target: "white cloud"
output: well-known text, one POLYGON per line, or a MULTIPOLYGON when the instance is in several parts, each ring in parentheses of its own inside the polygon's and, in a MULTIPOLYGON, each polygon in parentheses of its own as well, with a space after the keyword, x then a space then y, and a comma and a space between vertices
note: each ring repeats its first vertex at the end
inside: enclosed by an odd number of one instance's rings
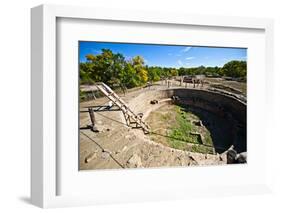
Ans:
POLYGON ((187 57, 186 60, 191 60, 195 58, 196 57, 187 57))
POLYGON ((90 52, 94 54, 101 54, 103 52, 101 50, 93 49, 94 48, 89 48, 90 52))
POLYGON ((169 56, 173 55, 171 54, 173 53, 168 53, 169 56))
POLYGON ((184 63, 180 60, 177 61, 178 65, 182 66, 183 64, 184 63))
POLYGON ((184 47, 186 48, 182 49, 182 52, 187 52, 193 47, 184 47))

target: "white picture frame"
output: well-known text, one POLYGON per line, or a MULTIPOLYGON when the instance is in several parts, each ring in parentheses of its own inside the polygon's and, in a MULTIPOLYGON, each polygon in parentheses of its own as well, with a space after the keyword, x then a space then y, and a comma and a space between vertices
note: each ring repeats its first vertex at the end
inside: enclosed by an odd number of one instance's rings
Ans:
MULTIPOLYGON (((157 25, 178 26, 194 26, 231 29, 251 29, 263 31, 265 44, 264 61, 265 66, 262 72, 266 77, 264 81, 266 86, 262 91, 265 95, 266 107, 269 107, 272 102, 270 92, 273 86, 270 80, 273 73, 273 21, 269 19, 246 18, 236 17, 223 17, 196 15, 166 13, 146 11, 129 11, 115 10, 107 8, 90 8, 66 6, 42 5, 31 9, 31 40, 32 44, 31 49, 32 64, 31 89, 31 99, 32 97, 31 109, 31 200, 33 204, 44 208, 51 207, 85 205, 104 203, 129 202, 135 202, 147 200, 161 200, 205 196, 262 193, 270 191, 271 183, 270 158, 269 153, 265 153, 263 157, 267 160, 261 169, 266 177, 254 184, 245 183, 233 184, 210 185, 210 187, 199 187, 199 182, 194 183, 195 189, 184 185, 181 190, 176 187, 170 186, 164 190, 157 190, 150 192, 147 196, 142 192, 133 194, 122 192, 122 197, 118 192, 112 193, 108 192, 101 196, 95 195, 91 196, 87 195, 58 195, 58 174, 61 168, 57 165, 59 157, 57 143, 57 88, 60 83, 57 78, 57 43, 56 39, 57 33, 57 18, 72 19, 103 20, 125 22, 144 23, 152 23, 157 25), (185 192, 189 189, 189 193, 185 192)), ((153 170, 153 173, 161 173, 162 169, 153 170)), ((183 173, 188 168, 184 168, 176 172, 183 173)), ((270 141, 266 141, 265 148, 270 145, 270 141)), ((151 174, 152 170, 147 170, 144 174, 151 174)), ((269 118, 265 114, 265 119, 269 118)), ((230 169, 225 168, 225 172, 230 169)))

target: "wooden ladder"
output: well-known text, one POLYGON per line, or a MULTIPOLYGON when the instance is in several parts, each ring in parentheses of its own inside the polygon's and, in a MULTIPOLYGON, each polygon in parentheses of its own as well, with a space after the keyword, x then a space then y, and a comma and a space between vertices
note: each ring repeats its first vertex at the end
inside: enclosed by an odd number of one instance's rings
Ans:
POLYGON ((142 128, 145 134, 149 133, 149 126, 143 121, 142 120, 142 116, 135 114, 123 100, 107 85, 106 84, 101 82, 102 83, 97 83, 96 86, 99 90, 115 104, 121 109, 125 118, 127 125, 130 126, 133 124, 135 124, 135 128, 142 128))

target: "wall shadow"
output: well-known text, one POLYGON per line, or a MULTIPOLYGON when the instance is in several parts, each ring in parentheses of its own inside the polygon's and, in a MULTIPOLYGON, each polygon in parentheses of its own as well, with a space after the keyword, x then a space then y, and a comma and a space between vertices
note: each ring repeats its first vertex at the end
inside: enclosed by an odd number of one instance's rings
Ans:
POLYGON ((213 143, 214 148, 217 153, 222 153, 229 149, 233 145, 235 150, 239 153, 242 152, 246 152, 246 126, 238 121, 232 116, 228 114, 222 116, 201 108, 197 107, 189 106, 181 104, 177 104, 182 107, 184 111, 192 113, 199 117, 205 127, 209 130, 213 143))

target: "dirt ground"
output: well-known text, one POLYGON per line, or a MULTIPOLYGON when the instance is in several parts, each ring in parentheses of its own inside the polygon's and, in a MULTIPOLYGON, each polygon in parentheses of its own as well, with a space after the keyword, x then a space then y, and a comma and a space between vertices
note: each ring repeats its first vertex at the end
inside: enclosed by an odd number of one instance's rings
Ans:
MULTIPOLYGON (((108 105, 108 99, 104 97, 94 100, 80 103, 80 123, 79 160, 80 170, 105 169, 138 168, 163 167, 182 166, 205 165, 217 165, 226 164, 226 158, 225 154, 204 154, 187 151, 177 150, 159 143, 152 141, 149 135, 145 135, 141 129, 134 129, 126 125, 121 111, 113 111, 95 112, 97 133, 86 128, 90 123, 89 113, 83 111, 87 110, 87 106, 108 105)), ((125 95, 119 95, 123 100, 128 103, 151 87, 130 92, 125 95)), ((163 82, 159 82, 158 85, 152 86, 153 89, 162 89, 167 87, 163 82)), ((175 81, 173 86, 178 88, 179 84, 175 81)), ((187 86, 192 87, 192 85, 187 86)))
POLYGON ((207 86, 212 87, 217 85, 221 85, 222 86, 221 89, 224 90, 235 93, 235 94, 242 95, 246 97, 247 91, 247 86, 246 82, 240 82, 227 80, 220 78, 206 78, 206 82, 210 85, 207 86))

